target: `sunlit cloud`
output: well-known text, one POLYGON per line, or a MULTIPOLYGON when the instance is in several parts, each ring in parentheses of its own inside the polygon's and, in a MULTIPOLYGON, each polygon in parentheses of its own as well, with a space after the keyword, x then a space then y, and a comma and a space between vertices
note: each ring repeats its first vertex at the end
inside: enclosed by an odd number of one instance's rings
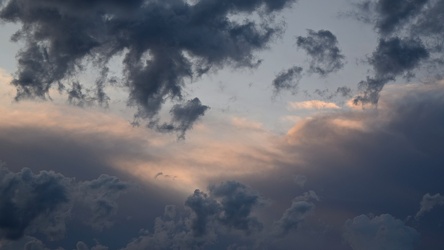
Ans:
POLYGON ((330 102, 326 102, 319 100, 309 100, 311 101, 294 102, 290 102, 289 104, 289 108, 293 110, 311 110, 330 109, 340 109, 340 108, 337 104, 330 102))

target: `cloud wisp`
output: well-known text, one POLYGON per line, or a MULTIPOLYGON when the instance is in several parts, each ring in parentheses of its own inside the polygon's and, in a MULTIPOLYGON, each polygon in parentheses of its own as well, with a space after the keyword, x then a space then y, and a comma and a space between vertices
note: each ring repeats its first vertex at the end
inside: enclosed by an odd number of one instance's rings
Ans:
POLYGON ((305 51, 310 58, 310 66, 309 71, 313 73, 319 74, 320 76, 325 77, 331 73, 336 72, 343 68, 345 63, 344 60, 345 56, 341 52, 338 46, 338 42, 336 36, 327 30, 321 30, 317 31, 311 30, 307 30, 308 34, 306 37, 298 36, 296 42, 297 46, 305 51))

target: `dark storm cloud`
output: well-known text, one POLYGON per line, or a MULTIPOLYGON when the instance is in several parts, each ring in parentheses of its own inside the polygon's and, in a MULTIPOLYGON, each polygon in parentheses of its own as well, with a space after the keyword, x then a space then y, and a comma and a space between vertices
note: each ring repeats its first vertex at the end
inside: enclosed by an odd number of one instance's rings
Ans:
POLYGON ((343 97, 349 97, 351 96, 351 92, 352 92, 351 88, 344 86, 340 87, 338 87, 335 93, 335 94, 339 95, 343 97))
POLYGON ((374 77, 367 77, 367 80, 361 82, 360 85, 364 90, 363 95, 359 96, 355 99, 355 103, 360 103, 358 102, 377 104, 379 97, 379 93, 388 82, 395 80, 397 76, 403 75, 410 76, 412 70, 416 68, 425 60, 429 57, 429 53, 426 47, 422 43, 421 41, 407 38, 394 37, 389 39, 380 39, 376 49, 368 60, 372 66, 374 71, 374 77))
POLYGON ((254 207, 260 204, 261 197, 239 182, 230 181, 222 183, 219 185, 213 185, 209 187, 209 195, 205 194, 198 190, 191 196, 187 200, 185 203, 193 212, 195 214, 192 225, 193 232, 198 236, 206 234, 208 224, 214 224, 214 222, 210 223, 209 219, 214 220, 229 229, 237 229, 249 233, 254 230, 261 230, 262 225, 258 220, 250 215, 254 207))
MULTIPOLYGON (((23 169, 21 172, 13 173, 6 169, 2 168, 0 174, 0 217, 0 239, 16 240, 22 237, 25 231, 31 227, 33 222, 38 219, 48 218, 45 222, 51 225, 49 219, 54 213, 70 200, 68 187, 69 181, 62 176, 54 173, 45 171, 38 174, 33 174, 30 169, 23 169)), ((50 234, 53 232, 46 232, 47 228, 39 227, 34 227, 34 230, 38 230, 41 232, 50 234)))
POLYGON ((338 47, 338 42, 336 36, 327 30, 320 30, 318 31, 308 30, 308 36, 304 37, 298 35, 296 43, 298 47, 304 49, 307 54, 311 57, 310 62, 310 72, 318 74, 324 77, 331 73, 335 72, 343 68, 344 64, 344 55, 342 55, 340 50, 338 47))
POLYGON ((18 240, 26 234, 44 234, 49 240, 62 239, 66 230, 66 222, 71 216, 86 223, 92 218, 91 225, 99 227, 110 220, 110 216, 115 213, 117 207, 115 201, 128 185, 115 178, 104 175, 95 180, 82 182, 77 182, 73 179, 51 171, 42 171, 37 174, 26 168, 16 173, 2 167, 0 171, 0 212, 0 239, 13 240, 18 240), (87 213, 77 213, 77 206, 84 206, 92 209, 87 213))
POLYGON ((399 0, 373 0, 369 1, 365 1, 359 4, 360 14, 366 20, 375 24, 376 30, 383 35, 387 35, 397 31, 401 28, 413 18, 421 13, 423 7, 431 0, 413 0, 409 1, 399 0))
POLYGON ((175 206, 166 206, 164 215, 156 219, 154 230, 153 234, 147 233, 137 238, 128 244, 125 250, 141 249, 149 247, 156 249, 209 249, 222 249, 216 244, 229 244, 229 242, 220 242, 219 237, 222 237, 233 230, 244 233, 242 235, 249 235, 262 229, 262 224, 252 214, 253 209, 261 203, 261 197, 254 191, 243 184, 233 181, 229 181, 216 185, 210 185, 208 194, 199 190, 195 190, 193 194, 186 199, 185 204, 186 209, 183 213, 179 214, 175 206))
MULTIPOLYGON (((17 53, 18 69, 12 84, 17 87, 17 100, 28 98, 46 98, 50 89, 55 88, 63 90, 73 76, 86 69, 86 61, 90 62, 102 72, 94 89, 83 83, 74 84, 72 89, 68 91, 69 99, 80 105, 85 98, 103 103, 108 99, 103 89, 108 83, 107 75, 103 71, 110 59, 117 55, 124 54, 123 67, 124 78, 123 85, 127 87, 130 93, 128 104, 137 106, 136 117, 155 121, 162 104, 168 99, 182 103, 184 82, 212 69, 228 65, 251 67, 258 64, 253 52, 264 49, 281 30, 280 26, 249 20, 239 22, 229 19, 233 15, 251 14, 260 11, 262 15, 272 16, 278 11, 291 5, 295 0, 257 0, 227 1, 201 0, 192 5, 180 0, 157 1, 147 0, 115 1, 111 0, 87 1, 51 1, 11 0, 4 3, 0 11, 0 20, 22 24, 22 28, 12 37, 13 41, 24 41, 25 47, 17 53), (85 89, 90 89, 93 95, 85 95, 85 89)), ((179 122, 179 133, 190 127, 179 122)))
POLYGON ((293 93, 295 93, 299 82, 302 77, 302 74, 303 68, 296 66, 293 67, 288 69, 280 72, 275 78, 272 83, 274 88, 275 92, 278 93, 283 90, 288 90, 292 92, 293 93))
MULTIPOLYGON (((190 100, 183 104, 178 104, 174 105, 170 111, 172 118, 172 120, 169 124, 165 123, 161 125, 157 125, 157 129, 162 132, 169 132, 176 131, 179 138, 184 139, 186 131, 192 128, 193 124, 202 116, 204 115, 206 111, 209 107, 201 104, 200 100, 197 98, 193 98, 195 99, 190 100)), ((157 122, 154 122, 153 125, 157 122)))
POLYGON ((288 143, 272 146, 279 149, 284 154, 273 157, 273 170, 255 173, 237 178, 241 182, 250 185, 264 197, 274 199, 270 207, 264 207, 260 217, 264 224, 264 231, 275 221, 288 217, 284 215, 290 206, 289 202, 302 190, 314 190, 320 198, 320 202, 311 201, 315 206, 315 210, 310 210, 310 205, 300 202, 288 211, 294 211, 294 222, 297 222, 302 208, 316 212, 305 217, 302 223, 289 223, 294 230, 289 230, 287 235, 278 239, 266 238, 272 243, 270 249, 348 249, 343 240, 344 222, 360 215, 374 215, 389 214, 403 222, 404 227, 414 228, 421 236, 418 249, 428 249, 439 250, 444 243, 442 239, 443 228, 438 225, 443 217, 442 206, 437 205, 417 220, 413 219, 420 209, 420 202, 426 193, 434 197, 436 193, 444 194, 444 186, 440 177, 444 175, 444 163, 442 155, 444 148, 444 116, 442 111, 444 107, 444 93, 442 84, 434 84, 393 86, 382 90, 379 109, 366 110, 346 110, 317 115, 298 122, 286 137, 288 143), (297 185, 294 180, 294 175, 304 175, 307 180, 303 187, 297 185))
POLYGON ((243 184, 235 181, 229 181, 219 184, 221 185, 213 185, 209 187, 210 195, 219 201, 223 212, 221 216, 218 217, 219 222, 229 228, 232 228, 244 231, 248 233, 262 229, 262 224, 255 218, 251 216, 252 210, 261 203, 261 196, 243 184))
POLYGON ((372 65, 375 72, 375 77, 379 79, 392 79, 417 67, 421 61, 428 58, 429 54, 426 48, 421 41, 412 39, 404 39, 396 37, 388 39, 380 39, 378 46, 369 59, 369 63, 372 65))

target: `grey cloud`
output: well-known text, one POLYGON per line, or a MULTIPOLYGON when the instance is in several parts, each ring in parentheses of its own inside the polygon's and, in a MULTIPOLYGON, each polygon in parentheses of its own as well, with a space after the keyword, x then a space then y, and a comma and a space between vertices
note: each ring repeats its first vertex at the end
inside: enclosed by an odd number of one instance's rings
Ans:
POLYGON ((87 214, 91 215, 83 219, 87 223, 97 230, 102 230, 105 228, 112 226, 111 218, 116 214, 118 206, 116 201, 123 192, 128 189, 129 185, 121 181, 116 177, 106 175, 102 175, 91 181, 84 181, 79 184, 78 189, 77 203, 83 203, 85 209, 91 210, 87 214))
POLYGON ((372 65, 375 72, 375 77, 379 79, 391 79, 417 67, 421 61, 428 58, 429 54, 426 48, 421 41, 407 38, 402 39, 402 38, 395 37, 388 39, 380 39, 378 46, 369 59, 369 63, 372 65))
MULTIPOLYGON (((395 86, 382 92, 380 100, 381 104, 377 110, 347 110, 317 115, 298 123, 285 138, 287 143, 277 146, 283 154, 275 156, 271 164, 276 167, 271 171, 263 172, 240 178, 239 181, 253 186, 265 197, 273 197, 273 204, 265 208, 260 221, 273 221, 283 217, 282 213, 289 208, 283 205, 295 197, 300 188, 295 186, 293 177, 296 173, 305 175, 309 181, 303 187, 308 190, 315 190, 322 202, 313 202, 316 207, 315 214, 308 216, 296 227, 296 231, 291 230, 288 235, 272 243, 277 246, 305 249, 345 249, 341 241, 343 224, 346 220, 362 214, 381 214, 388 213, 397 218, 403 219, 414 217, 419 209, 418 204, 426 193, 435 194, 444 192, 441 178, 444 174, 442 151, 444 147, 444 119, 442 111, 444 104, 444 92, 441 84, 408 85, 406 86, 395 86)), ((422 236, 417 249, 439 249, 444 243, 441 235, 443 230, 438 221, 442 221, 442 209, 438 206, 419 220, 408 220, 405 225, 415 228, 422 236)))
POLYGON ((367 80, 360 82, 360 86, 364 89, 364 93, 353 100, 356 103, 369 103, 376 104, 379 99, 379 93, 387 83, 396 79, 396 77, 405 74, 409 74, 412 70, 416 68, 425 60, 429 57, 429 53, 426 47, 425 48, 421 41, 407 38, 401 38, 396 37, 388 39, 380 39, 378 46, 369 59, 369 63, 373 66, 374 73, 374 77, 367 77, 367 80))
POLYGON ((74 250, 108 250, 109 248, 98 243, 94 246, 90 248, 89 247, 87 244, 81 241, 78 241, 76 245, 76 249, 74 250))
MULTIPOLYGON (((183 104, 178 104, 174 105, 170 112, 172 116, 172 121, 169 123, 165 123, 161 125, 156 125, 157 129, 162 132, 170 132, 174 131, 178 132, 178 138, 183 139, 185 138, 185 134, 187 130, 191 129, 193 125, 200 117, 204 115, 206 111, 209 107, 201 104, 200 100, 197 98, 193 98, 195 99, 190 100, 183 104)), ((157 122, 153 121, 150 126, 154 126, 157 122)))
MULTIPOLYGON (((330 100, 338 96, 343 97, 351 97, 352 89, 348 87, 344 86, 340 87, 338 87, 335 92, 331 93, 329 89, 319 90, 321 89, 317 89, 313 92, 316 94, 321 97, 325 99, 330 100)), ((309 96, 312 96, 307 92, 306 94, 309 96)))
POLYGON ((387 35, 397 31, 401 28, 413 18, 421 13, 422 10, 427 3, 432 1, 426 0, 414 0, 410 1, 398 0, 373 0, 369 1, 365 1, 359 4, 358 3, 360 14, 366 16, 366 20, 375 24, 377 31, 383 35, 387 35))
POLYGON ((364 93, 356 101, 376 103, 378 99, 379 93, 385 84, 396 79, 396 77, 403 75, 409 78, 415 77, 415 74, 421 71, 419 66, 423 66, 427 71, 423 72, 427 79, 420 79, 420 81, 430 81, 430 75, 435 74, 437 78, 442 78, 441 74, 443 63, 444 54, 441 39, 444 29, 441 12, 444 10, 444 5, 442 1, 438 0, 419 0, 405 1, 397 0, 393 1, 387 0, 370 0, 357 4, 358 8, 357 16, 361 17, 360 19, 375 25, 375 28, 381 38, 377 49, 370 59, 370 63, 373 67, 376 74, 361 82, 364 87, 364 93), (401 36, 405 38, 397 38, 401 36))
POLYGON ((200 190, 196 190, 193 195, 186 200, 185 205, 193 211, 194 215, 192 221, 191 228, 194 236, 201 236, 209 234, 207 231, 215 229, 210 228, 212 221, 216 215, 220 213, 221 210, 220 205, 217 201, 211 198, 205 193, 201 192, 200 190))
POLYGON ((65 177, 52 171, 42 171, 37 174, 26 168, 16 173, 2 167, 0 174, 0 190, 1 194, 0 205, 1 214, 0 223, 0 239, 17 240, 25 235, 42 234, 46 235, 49 240, 62 239, 66 230, 66 223, 72 216, 81 221, 88 222, 92 216, 94 225, 98 223, 99 226, 108 221, 116 209, 115 201, 121 192, 126 189, 126 185, 114 177, 104 175, 95 180, 82 182, 77 182, 73 179, 65 177), (92 210, 87 213, 79 213, 78 206, 83 205, 92 210))
POLYGON ((416 214, 416 219, 418 219, 422 216, 430 211, 435 207, 444 205, 444 196, 443 196, 438 193, 434 195, 428 193, 424 195, 420 203, 420 209, 416 214))
POLYGON ((238 182, 233 181, 229 181, 216 185, 210 185, 208 194, 199 190, 195 190, 193 194, 186 199, 185 204, 186 209, 183 213, 179 213, 174 206, 166 206, 163 216, 156 218, 154 229, 153 233, 146 232, 131 242, 126 246, 125 250, 142 249, 150 248, 155 249, 222 249, 219 244, 229 244, 226 242, 220 242, 219 237, 227 237, 227 234, 233 230, 244 232, 244 235, 249 235, 262 229, 262 226, 258 220, 251 215, 253 208, 259 205, 261 199, 259 195, 246 186, 238 182))
POLYGON ((338 94, 342 96, 343 97, 347 97, 351 96, 351 92, 352 92, 351 88, 344 86, 340 87, 338 87, 335 93, 336 94, 338 94))
POLYGON ((338 42, 336 36, 327 30, 320 30, 318 31, 308 30, 308 37, 298 36, 297 39, 296 45, 304 50, 311 57, 310 64, 310 71, 318 74, 324 77, 331 73, 335 72, 343 68, 344 64, 344 57, 338 47, 338 42))
POLYGON ((255 218, 251 216, 252 210, 261 203, 261 196, 243 184, 235 181, 229 181, 219 184, 221 185, 213 185, 209 187, 210 194, 217 199, 220 199, 220 202, 223 213, 218 219, 221 223, 229 228, 232 228, 244 231, 248 233, 262 229, 262 224, 255 218))
MULTIPOLYGON (((251 67, 256 65, 255 52, 266 48, 271 41, 283 29, 279 25, 260 23, 252 20, 241 22, 228 19, 231 15, 248 14, 260 11, 264 15, 271 17, 277 12, 291 5, 296 0, 280 0, 226 1, 202 0, 192 5, 181 0, 155 1, 134 0, 122 2, 109 0, 91 1, 68 1, 58 2, 47 0, 36 3, 30 0, 11 0, 3 4, 0 13, 0 19, 6 22, 21 23, 22 27, 13 37, 13 41, 24 41, 25 46, 18 54, 18 70, 12 84, 17 87, 17 100, 28 98, 47 98, 50 89, 56 87, 62 91, 71 78, 86 68, 86 62, 90 62, 102 72, 96 82, 96 88, 87 88, 88 84, 82 83, 74 84, 72 89, 67 91, 70 100, 82 104, 82 98, 106 104, 107 97, 104 88, 110 82, 103 70, 112 57, 123 54, 124 78, 122 83, 130 92, 128 103, 137 107, 136 117, 155 121, 163 104, 168 99, 182 104, 184 80, 193 78, 212 68, 216 69, 228 65, 251 67), (92 94, 85 95, 85 89, 90 89, 92 94)), ((179 119, 179 134, 195 121, 183 123, 179 119)))
MULTIPOLYGON (((43 219, 49 225, 51 225, 50 216, 60 209, 62 209, 62 205, 67 203, 70 199, 67 184, 70 182, 66 178, 53 172, 41 172, 38 174, 33 174, 30 169, 23 169, 21 172, 13 173, 6 169, 2 168, 0 174, 0 190, 1 194, 0 207, 1 212, 0 227, 0 238, 3 239, 15 240, 20 238, 24 235, 25 231, 32 228, 33 222, 39 218, 43 219)), ((37 230, 42 233, 51 234, 55 232, 46 231, 46 228, 34 226, 32 230, 37 230)))
POLYGON ((43 242, 36 238, 28 236, 25 236, 19 240, 9 241, 2 241, 1 248, 3 250, 15 250, 19 249, 28 250, 49 250, 51 249, 47 248, 43 242))
POLYGON ((383 214, 379 216, 371 217, 364 215, 358 216, 351 220, 348 220, 345 224, 345 232, 344 237, 353 250, 380 250, 384 249, 403 250, 411 250, 415 249, 419 241, 419 233, 414 229, 405 225, 401 220, 396 219, 392 216, 388 214, 383 214))
POLYGON ((276 93, 277 93, 283 90, 288 90, 293 92, 291 93, 295 93, 299 82, 302 77, 302 74, 303 68, 296 66, 293 67, 288 69, 280 72, 275 78, 272 83, 276 93))
POLYGON ((314 191, 310 191, 301 196, 295 198, 292 202, 291 206, 287 209, 279 220, 275 222, 274 228, 274 232, 278 237, 282 237, 287 235, 292 231, 296 231, 301 223, 303 222, 306 217, 314 211, 315 206, 312 200, 320 200, 314 191))

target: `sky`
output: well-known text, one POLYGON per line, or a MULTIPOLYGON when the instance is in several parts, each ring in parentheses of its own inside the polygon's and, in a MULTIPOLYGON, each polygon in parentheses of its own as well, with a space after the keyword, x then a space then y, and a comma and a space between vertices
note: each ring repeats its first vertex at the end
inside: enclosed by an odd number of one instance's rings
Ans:
POLYGON ((442 248, 444 229, 444 93, 443 0, 130 0, 126 1, 106 0, 0 0, 0 228, 0 249, 49 250, 223 249, 232 250, 257 249, 405 250, 442 248))

